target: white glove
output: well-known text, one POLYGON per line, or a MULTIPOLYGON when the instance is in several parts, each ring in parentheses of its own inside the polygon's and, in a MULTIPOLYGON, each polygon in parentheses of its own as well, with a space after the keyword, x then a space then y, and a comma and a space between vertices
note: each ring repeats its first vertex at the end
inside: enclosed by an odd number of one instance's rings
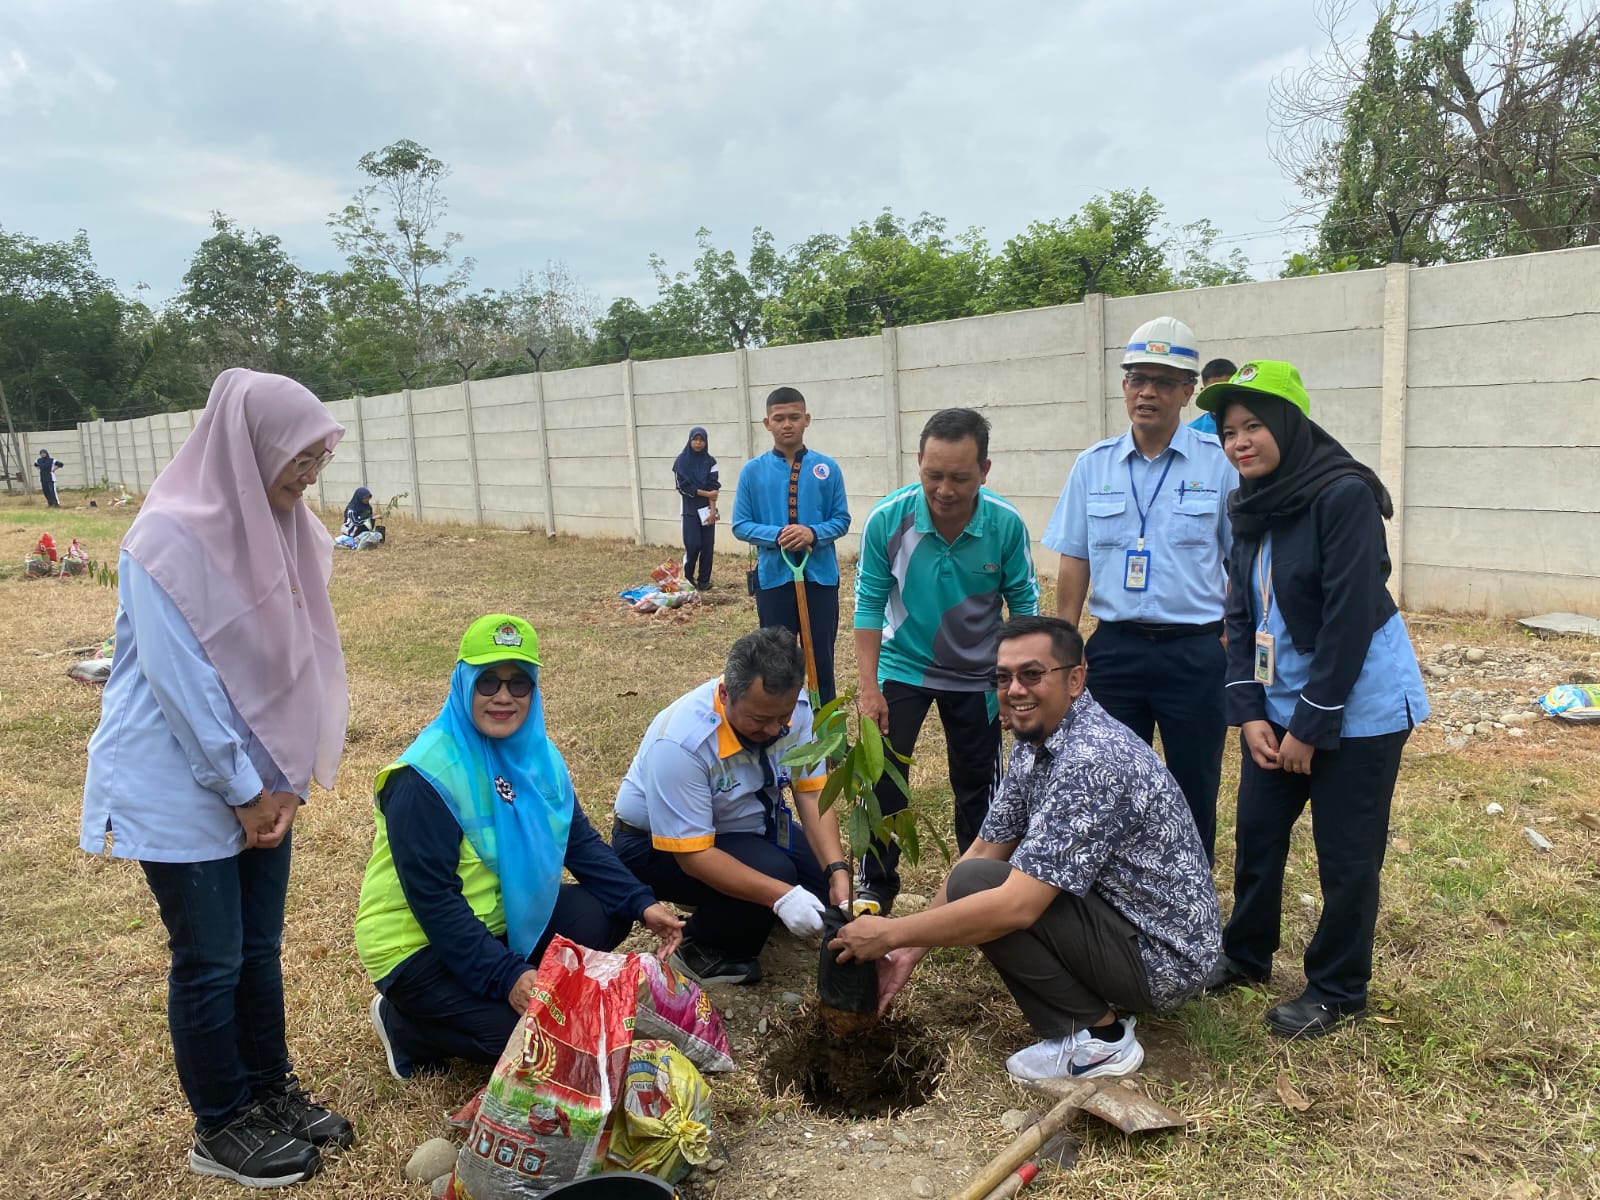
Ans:
POLYGON ((799 938, 817 938, 823 933, 824 904, 801 885, 795 885, 774 903, 773 910, 791 933, 799 938))

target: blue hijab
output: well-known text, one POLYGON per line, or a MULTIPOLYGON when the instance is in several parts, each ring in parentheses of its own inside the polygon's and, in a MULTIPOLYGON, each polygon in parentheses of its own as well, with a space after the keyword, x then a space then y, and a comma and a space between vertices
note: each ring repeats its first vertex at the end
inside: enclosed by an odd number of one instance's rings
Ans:
POLYGON ((709 450, 695 451, 692 447, 692 440, 697 436, 706 439, 709 448, 709 440, 705 428, 697 426, 691 429, 684 448, 673 462, 673 469, 680 493, 693 497, 699 490, 718 490, 716 479, 716 459, 710 455, 709 450))
POLYGON ((536 666, 518 661, 514 665, 528 673, 535 685, 525 723, 510 737, 492 739, 479 731, 471 718, 474 688, 479 676, 498 664, 456 663, 445 707, 375 784, 379 792, 389 771, 407 764, 424 776, 445 802, 479 859, 500 881, 510 949, 524 958, 533 950, 548 925, 557 897, 576 797, 564 759, 547 735, 536 666))

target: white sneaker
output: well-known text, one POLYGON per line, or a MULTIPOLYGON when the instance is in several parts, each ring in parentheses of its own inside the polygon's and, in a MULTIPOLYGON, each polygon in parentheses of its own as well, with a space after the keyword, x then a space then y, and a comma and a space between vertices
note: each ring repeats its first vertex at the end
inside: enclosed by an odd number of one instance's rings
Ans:
POLYGON ((1026 1081, 1061 1077, 1079 1079, 1125 1075, 1137 1069, 1143 1062, 1145 1052, 1133 1032, 1136 1020, 1132 1016, 1122 1019, 1123 1035, 1119 1040, 1110 1042, 1091 1037, 1085 1029, 1069 1037, 1043 1041, 1027 1047, 1008 1058, 1006 1068, 1013 1078, 1026 1081))

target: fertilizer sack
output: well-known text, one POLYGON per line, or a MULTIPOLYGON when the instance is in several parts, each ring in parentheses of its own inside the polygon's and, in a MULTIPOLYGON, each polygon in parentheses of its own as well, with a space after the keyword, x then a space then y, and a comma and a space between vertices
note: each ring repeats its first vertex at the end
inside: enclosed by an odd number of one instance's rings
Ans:
POLYGON ((644 1039, 635 1041, 626 1072, 621 1099, 611 1121, 607 1168, 643 1172, 674 1183, 710 1158, 710 1089, 692 1062, 671 1043, 644 1039))
POLYGON ((457 1200, 519 1200, 599 1171, 609 1140, 608 1120, 621 1090, 632 1041, 631 1026, 639 998, 639 971, 625 956, 589 951, 560 936, 553 939, 540 964, 528 1011, 512 1036, 479 1100, 447 1196, 457 1200))
POLYGON ((1548 713, 1566 720, 1583 723, 1600 722, 1600 685, 1562 685, 1552 689, 1539 699, 1539 705, 1548 713))

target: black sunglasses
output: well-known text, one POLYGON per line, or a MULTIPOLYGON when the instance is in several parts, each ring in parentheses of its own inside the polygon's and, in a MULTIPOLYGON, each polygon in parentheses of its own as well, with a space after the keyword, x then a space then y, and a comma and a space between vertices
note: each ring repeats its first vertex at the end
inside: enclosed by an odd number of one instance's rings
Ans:
POLYGON ((513 698, 524 698, 530 695, 534 689, 534 681, 528 674, 519 672, 509 679, 504 679, 492 673, 487 672, 478 677, 473 688, 480 697, 488 698, 496 696, 503 685, 513 698))

